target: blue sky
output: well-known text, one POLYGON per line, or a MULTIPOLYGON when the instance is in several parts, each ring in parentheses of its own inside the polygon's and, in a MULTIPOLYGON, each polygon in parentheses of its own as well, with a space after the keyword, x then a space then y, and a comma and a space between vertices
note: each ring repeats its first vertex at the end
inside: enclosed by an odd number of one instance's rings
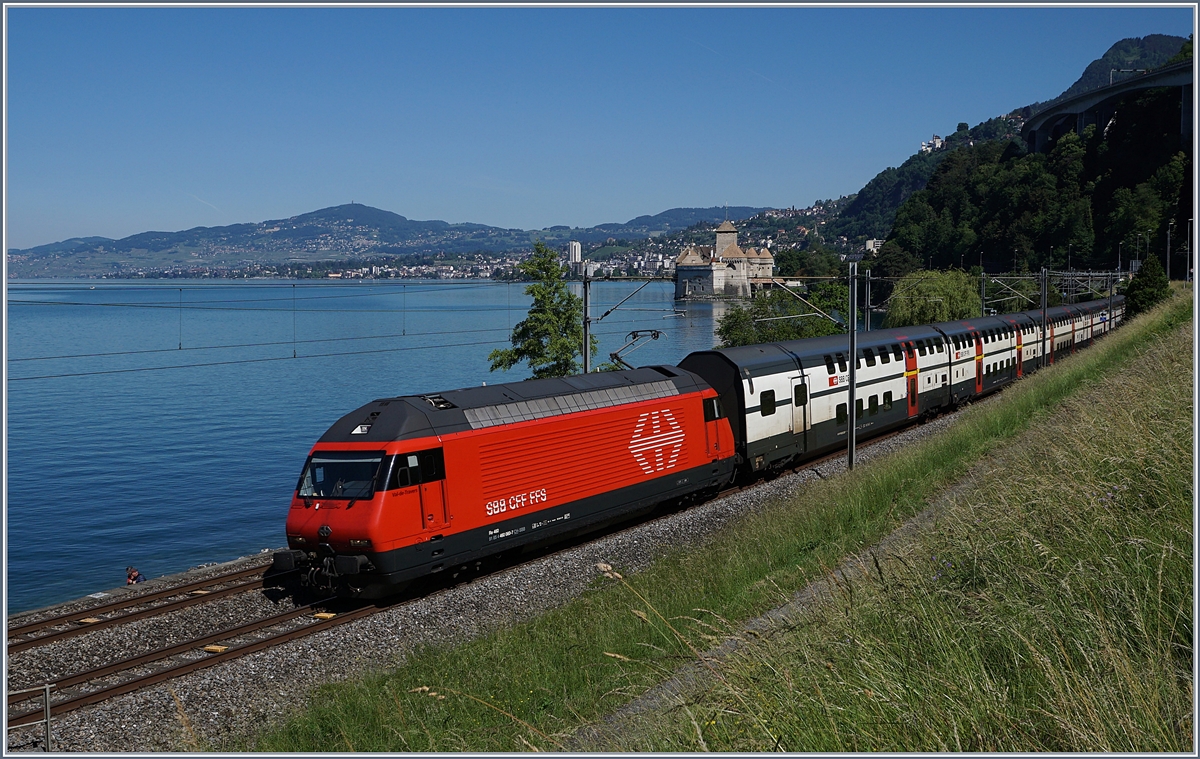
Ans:
POLYGON ((1059 94, 1118 39, 1157 33, 1187 36, 1194 26, 1191 7, 1125 8, 444 8, 7 8, 5 247, 23 248, 77 236, 121 237, 147 230, 175 230, 286 217, 353 200, 407 216, 532 229, 558 224, 589 226, 690 205, 801 206, 856 191, 881 169, 901 163, 929 138, 1059 94))

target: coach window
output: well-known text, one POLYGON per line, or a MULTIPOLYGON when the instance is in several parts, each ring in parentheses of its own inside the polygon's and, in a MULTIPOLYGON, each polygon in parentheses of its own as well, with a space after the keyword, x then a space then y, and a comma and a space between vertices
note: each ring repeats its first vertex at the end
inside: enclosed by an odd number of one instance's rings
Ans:
POLYGON ((897 362, 903 361, 903 353, 901 347, 897 344, 893 344, 893 351, 894 357, 897 362))
POLYGON ((807 391, 807 386, 803 384, 796 386, 794 390, 794 406, 803 406, 807 405, 808 396, 807 391))
POLYGON ((886 411, 891 409, 892 405, 892 391, 888 391, 883 394, 883 409, 886 411))
POLYGON ((863 418, 864 406, 863 399, 859 398, 860 399, 856 399, 856 420, 863 418))
POLYGON ((774 414, 776 409, 775 390, 765 390, 760 395, 760 399, 761 415, 766 416, 774 414))
POLYGON ((928 354, 927 353, 924 339, 917 342, 918 351, 920 356, 924 356, 928 354))
POLYGON ((832 356, 828 355, 824 355, 824 360, 828 373, 832 376, 835 372, 832 356))
POLYGON ((841 372, 847 372, 847 364, 845 355, 841 353, 837 353, 836 356, 838 366, 841 372))
POLYGON ((871 395, 869 401, 869 415, 873 416, 877 414, 879 405, 878 402, 878 395, 871 395))
POLYGON ((890 355, 888 350, 886 346, 880 348, 878 356, 881 363, 886 364, 890 362, 890 355))
POLYGON ((843 403, 836 406, 836 421, 839 426, 847 424, 847 404, 843 403))
POLYGON ((874 353, 871 348, 866 348, 864 351, 864 355, 867 367, 872 367, 876 365, 874 353))
POLYGON ((943 353, 944 351, 943 341, 940 337, 935 340, 935 348, 938 353, 943 353))

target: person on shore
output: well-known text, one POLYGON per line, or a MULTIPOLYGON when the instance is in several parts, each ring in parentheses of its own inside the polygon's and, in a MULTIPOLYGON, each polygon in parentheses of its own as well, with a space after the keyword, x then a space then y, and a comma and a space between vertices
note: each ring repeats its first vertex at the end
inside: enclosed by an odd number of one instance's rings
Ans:
POLYGON ((146 581, 146 579, 135 567, 127 567, 127 585, 130 585, 146 581))

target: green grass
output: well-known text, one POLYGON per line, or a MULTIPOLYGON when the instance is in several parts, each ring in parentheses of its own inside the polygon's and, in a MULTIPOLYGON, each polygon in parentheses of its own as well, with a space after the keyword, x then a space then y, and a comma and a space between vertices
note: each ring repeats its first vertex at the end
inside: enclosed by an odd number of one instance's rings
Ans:
POLYGON ((754 643, 721 664, 709 687, 612 735, 606 749, 749 751, 770 750, 776 745, 791 751, 996 751, 1183 752, 1193 750, 1193 661, 1192 406, 1192 332, 1189 323, 1140 351, 1130 370, 1068 401, 1002 455, 948 506, 937 527, 917 540, 897 560, 872 568, 840 585, 837 594, 773 636, 768 644, 754 643), (1041 475, 1042 471, 1068 471, 1069 479, 1041 475))
MULTIPOLYGON (((677 553, 619 584, 598 575, 595 588, 557 610, 455 647, 416 651, 398 671, 320 688, 308 708, 257 738, 252 748, 273 751, 364 750, 399 751, 556 749, 575 726, 608 714, 695 656, 659 619, 698 618, 702 608, 706 620, 744 620, 777 605, 853 551, 879 540, 1001 443, 1053 412, 1063 400, 1126 368, 1141 350, 1191 318, 1190 301, 1179 297, 1168 306, 1131 323, 1097 345, 1010 388, 998 402, 968 409, 952 428, 905 451, 813 486, 746 519, 702 549, 677 553)), ((737 706, 749 744, 734 739, 741 734, 721 719, 705 718, 729 735, 728 747, 772 749, 765 741, 780 730, 773 704, 764 700, 759 708, 737 706), (753 721, 761 714, 767 729, 753 721)), ((679 631, 686 640, 702 642, 703 625, 690 621, 679 631)), ((845 744, 782 745, 795 751, 845 744)), ((901 726, 880 725, 880 735, 902 734, 901 726)), ((826 732, 838 736, 836 720, 826 732)), ((1070 491, 1058 478, 1054 486, 1070 491)))

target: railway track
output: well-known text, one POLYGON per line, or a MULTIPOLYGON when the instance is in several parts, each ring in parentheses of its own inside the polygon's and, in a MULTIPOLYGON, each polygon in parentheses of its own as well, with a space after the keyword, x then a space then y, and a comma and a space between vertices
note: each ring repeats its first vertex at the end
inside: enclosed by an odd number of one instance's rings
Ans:
MULTIPOLYGON (((240 624, 177 643, 54 679, 50 711, 51 718, 124 694, 367 617, 410 600, 408 592, 382 605, 328 598, 313 601, 279 614, 240 624)), ((27 636, 9 646, 10 653, 105 627, 109 627, 263 587, 262 567, 217 577, 23 625, 10 630, 10 636, 27 636), (174 601, 122 614, 116 613, 164 598, 174 601), (39 632, 66 625, 66 629, 35 635, 39 632), (101 619, 97 615, 115 613, 112 617, 101 619)), ((18 710, 19 705, 41 698, 40 691, 8 695, 8 726, 15 727, 36 723, 45 716, 43 706, 18 710)), ((771 473, 772 478, 816 467, 845 455, 839 451, 771 473)), ((624 523, 551 549, 535 551, 538 556, 565 551, 603 535, 630 527, 624 523)), ((762 479, 739 485, 730 485, 710 500, 719 500, 756 486, 762 479)), ((864 449, 902 432, 907 427, 863 442, 864 449)), ((524 556, 518 560, 507 558, 490 572, 533 557, 524 556)), ((435 586, 420 593, 424 597, 440 590, 435 586)), ((448 584, 459 584, 446 576, 448 584)))
MULTIPOLYGON (((325 599, 277 615, 233 627, 133 657, 57 679, 54 685, 60 698, 52 701, 50 709, 51 718, 59 715, 208 667, 227 662, 244 655, 330 629, 336 626, 369 616, 387 607, 361 604, 342 612, 316 612, 333 599, 325 599), (79 686, 173 658, 182 660, 169 662, 146 673, 123 679, 113 684, 84 689, 79 686), (311 618, 312 622, 260 636, 254 635, 305 617, 311 618), (237 641, 248 636, 253 639, 237 641)), ((20 693, 8 696, 8 727, 17 727, 37 722, 44 717, 43 707, 17 712, 11 710, 13 706, 39 697, 38 693, 20 693)))
POLYGON ((98 630, 210 602, 233 595, 262 588, 264 568, 258 567, 231 573, 143 595, 119 600, 84 610, 60 615, 9 629, 7 649, 10 654, 98 630))

